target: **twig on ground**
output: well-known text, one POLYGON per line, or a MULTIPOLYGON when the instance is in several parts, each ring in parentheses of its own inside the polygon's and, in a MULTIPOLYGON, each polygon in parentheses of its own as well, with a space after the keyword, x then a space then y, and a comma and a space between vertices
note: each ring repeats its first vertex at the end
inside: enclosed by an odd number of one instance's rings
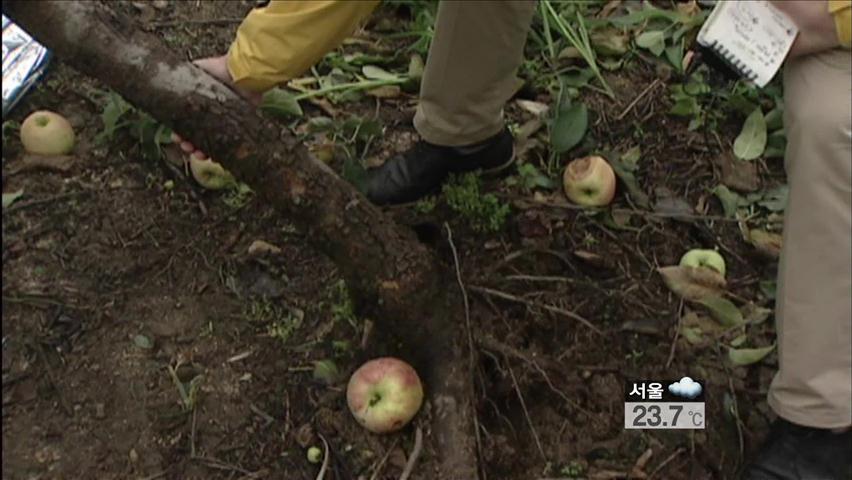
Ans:
POLYGON ((68 417, 73 417, 74 415, 72 410, 67 403, 58 386, 55 375, 44 350, 41 346, 38 346, 36 350, 45 367, 45 371, 48 379, 56 395, 59 404, 68 417))
POLYGON ((415 443, 411 452, 408 457, 407 462, 403 471, 398 480, 408 480, 421 453, 422 449, 422 429, 418 426, 415 432, 415 443))
MULTIPOLYGON (((472 380, 476 367, 474 343, 472 335, 472 329, 470 319, 470 310, 469 301, 466 289, 461 276, 460 265, 457 249, 453 241, 452 231, 448 223, 445 221, 444 226, 447 232, 447 238, 453 254, 456 275, 458 284, 462 294, 465 311, 465 324, 467 335, 469 354, 469 375, 472 380)), ((473 418, 476 444, 478 455, 480 459, 480 465, 483 458, 481 435, 479 426, 478 417, 474 407, 473 418)), ((483 467, 481 470, 483 480, 488 480, 483 467)))
POLYGON ((622 120, 636 105, 636 104, 661 83, 661 79, 657 78, 636 97, 614 120, 618 121, 622 120))
POLYGON ((191 434, 190 439, 190 444, 191 448, 190 457, 192 458, 196 457, 196 436, 197 414, 197 408, 193 407, 192 416, 191 434))
POLYGON ((33 200, 26 202, 22 202, 14 204, 4 209, 3 214, 6 215, 28 208, 35 206, 42 205, 79 196, 85 196, 91 193, 88 189, 78 191, 60 194, 40 199, 33 200))
POLYGON ((377 480, 383 468, 383 467, 390 455, 395 449, 399 439, 397 437, 392 444, 387 450, 381 459, 377 462, 373 468, 373 472, 369 480, 377 480))
POLYGON ((681 454, 686 450, 682 447, 679 447, 668 457, 664 460, 648 475, 647 480, 652 480, 654 476, 681 454))
POLYGON ((316 476, 316 480, 324 480, 325 475, 329 467, 330 460, 331 454, 330 449, 328 443, 322 434, 317 433, 319 437, 323 443, 324 449, 324 456, 322 464, 320 470, 316 476))
POLYGON ((670 350, 666 364, 666 368, 669 368, 673 360, 675 354, 677 341, 678 341, 681 327, 682 323, 683 309, 685 300, 681 299, 679 305, 676 315, 677 315, 677 321, 675 329, 675 334, 671 345, 670 350))
POLYGON ((265 422, 265 427, 271 424, 276 420, 272 416, 259 408, 253 403, 251 403, 250 408, 254 413, 263 418, 265 422))
POLYGON ((527 305, 533 307, 541 308, 564 316, 578 321, 599 335, 604 336, 603 332, 595 326, 588 320, 574 312, 546 304, 541 304, 537 302, 530 301, 520 297, 504 292, 486 287, 476 286, 469 286, 471 290, 487 295, 495 296, 503 299, 527 305))
POLYGON ((731 412, 734 417, 735 423, 737 429, 739 448, 739 460, 742 461, 744 453, 744 438, 742 430, 742 421, 739 415, 739 409, 737 400, 736 391, 734 387, 731 373, 721 353, 720 344, 717 340, 714 345, 719 362, 723 367, 728 379, 729 393, 731 396, 733 411, 731 412))
POLYGON ((525 401, 521 392, 516 378, 510 364, 506 358, 507 368, 509 372, 517 395, 529 427, 531 431, 537 447, 544 461, 547 461, 547 457, 542 446, 537 432, 530 417, 525 401))

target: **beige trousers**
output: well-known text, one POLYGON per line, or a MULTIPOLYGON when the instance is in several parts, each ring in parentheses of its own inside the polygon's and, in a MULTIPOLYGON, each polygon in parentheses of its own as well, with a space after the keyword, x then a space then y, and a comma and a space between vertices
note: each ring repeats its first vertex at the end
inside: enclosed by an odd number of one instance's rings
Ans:
POLYGON ((496 134, 503 128, 503 106, 512 95, 516 86, 516 72, 522 61, 525 41, 536 5, 535 0, 487 0, 467 1, 452 0, 439 3, 434 37, 431 45, 421 86, 420 102, 413 122, 418 132, 427 142, 447 146, 461 146, 478 142, 496 134))
POLYGON ((789 61, 784 73, 785 101, 785 125, 788 139, 786 166, 790 190, 785 219, 783 250, 779 267, 776 312, 780 368, 770 387, 768 401, 773 410, 781 417, 798 424, 820 428, 840 428, 852 425, 852 51, 834 50, 789 61))

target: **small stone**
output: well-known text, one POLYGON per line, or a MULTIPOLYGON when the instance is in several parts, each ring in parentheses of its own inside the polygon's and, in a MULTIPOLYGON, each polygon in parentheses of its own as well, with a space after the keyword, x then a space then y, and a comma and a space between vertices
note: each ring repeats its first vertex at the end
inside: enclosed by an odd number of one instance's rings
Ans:
POLYGON ((168 6, 168 1, 166 0, 153 0, 152 5, 155 9, 161 10, 167 8, 168 6))
POLYGON ((101 419, 105 418, 105 404, 103 403, 98 403, 94 405, 95 409, 95 418, 101 419))
POLYGON ((139 456, 135 449, 131 449, 129 453, 129 458, 131 462, 131 463, 135 463, 139 460, 139 456))

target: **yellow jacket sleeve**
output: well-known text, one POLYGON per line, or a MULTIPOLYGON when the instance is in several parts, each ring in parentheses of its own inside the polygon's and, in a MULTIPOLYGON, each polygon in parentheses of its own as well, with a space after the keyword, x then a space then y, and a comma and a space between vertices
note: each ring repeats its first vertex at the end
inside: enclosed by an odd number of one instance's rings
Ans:
POLYGON ((252 91, 261 92, 300 75, 309 69, 327 53, 341 44, 355 29, 361 20, 372 12, 381 0, 272 0, 266 7, 253 9, 244 19, 228 52, 228 69, 237 86, 252 91))
POLYGON ((836 26, 839 41, 842 46, 846 48, 852 48, 852 0, 828 0, 829 10, 833 14, 836 26))

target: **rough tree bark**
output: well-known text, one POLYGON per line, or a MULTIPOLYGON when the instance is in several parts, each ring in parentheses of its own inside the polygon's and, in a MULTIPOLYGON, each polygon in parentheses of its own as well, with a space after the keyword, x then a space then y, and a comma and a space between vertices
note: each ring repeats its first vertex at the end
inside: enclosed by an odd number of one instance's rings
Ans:
POLYGON ((428 474, 434 478, 477 478, 475 439, 473 427, 473 386, 469 377, 462 305, 451 278, 432 253, 418 242, 412 232, 399 226, 322 163, 314 159, 291 135, 260 115, 233 92, 165 47, 157 37, 136 29, 130 19, 94 1, 38 1, 12 0, 3 2, 2 11, 58 55, 61 60, 81 72, 103 82, 130 101, 208 152, 258 193, 258 197, 295 221, 306 234, 312 246, 331 258, 347 281, 360 312, 377 320, 377 325, 401 339, 413 363, 423 375, 435 415, 431 429, 432 443, 439 457, 440 471, 428 474))

